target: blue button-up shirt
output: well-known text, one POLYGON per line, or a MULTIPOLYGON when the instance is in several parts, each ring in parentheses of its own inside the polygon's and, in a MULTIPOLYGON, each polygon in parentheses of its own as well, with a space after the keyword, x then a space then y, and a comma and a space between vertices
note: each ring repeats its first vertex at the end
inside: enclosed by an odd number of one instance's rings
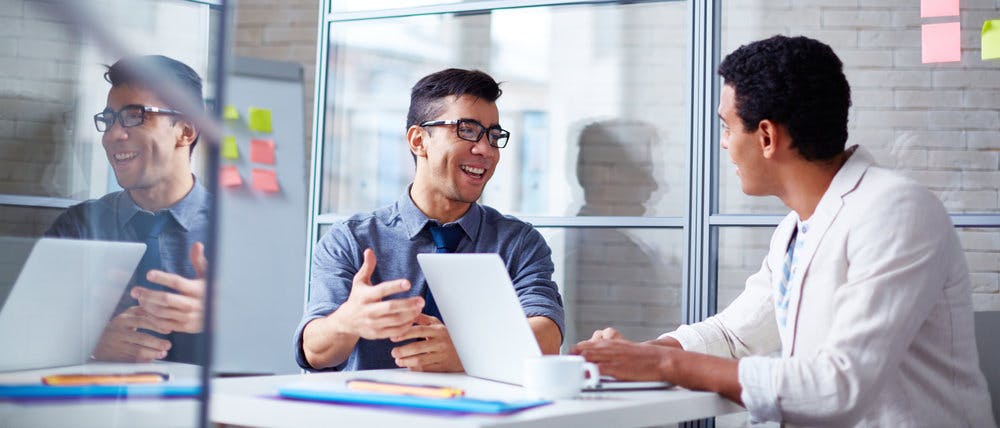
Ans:
MULTIPOLYGON (((326 316, 339 308, 350 295, 353 278, 363 261, 363 251, 371 247, 377 255, 377 264, 371 279, 372 284, 403 278, 410 280, 411 290, 390 297, 401 298, 422 295, 427 284, 416 258, 419 253, 434 253, 436 249, 427 225, 436 223, 419 210, 406 192, 394 204, 369 213, 358 214, 333 226, 314 247, 308 304, 294 337, 296 360, 301 367, 315 371, 306 361, 302 348, 302 332, 306 324, 314 319, 326 316)), ((455 251, 459 253, 498 253, 504 262, 527 317, 544 316, 554 321, 562 332, 564 328, 564 312, 557 286, 551 279, 554 269, 550 249, 539 232, 530 225, 511 216, 506 216, 487 206, 473 204, 464 216, 455 222, 466 232, 455 251)), ((399 345, 387 339, 367 340, 361 337, 347 361, 328 369, 337 370, 355 370, 397 368, 390 350, 399 345)))
MULTIPOLYGON (((58 217, 46 232, 44 236, 64 238, 113 241, 144 242, 144 238, 138 237, 130 221, 136 214, 143 210, 126 191, 118 191, 106 195, 99 199, 86 201, 70 207, 58 217)), ((194 278, 196 273, 189 259, 189 248, 196 242, 206 243, 210 216, 210 193, 196 180, 191 191, 175 204, 163 210, 169 212, 171 217, 160 234, 159 241, 162 270, 189 278, 194 278)), ((193 363, 201 363, 198 351, 199 339, 195 334, 173 333, 167 337, 173 344, 165 360, 193 363)), ((129 295, 134 279, 121 298, 115 314, 139 303, 129 295)))

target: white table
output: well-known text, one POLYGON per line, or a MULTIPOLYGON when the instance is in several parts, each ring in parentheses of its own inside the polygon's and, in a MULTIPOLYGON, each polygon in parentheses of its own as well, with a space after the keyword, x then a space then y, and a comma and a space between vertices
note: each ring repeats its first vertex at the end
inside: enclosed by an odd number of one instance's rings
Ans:
POLYGON ((359 378, 453 386, 466 389, 469 398, 491 398, 508 399, 525 398, 525 391, 520 387, 474 378, 461 374, 419 373, 406 370, 378 370, 359 372, 344 372, 217 379, 213 380, 210 401, 210 420, 216 423, 253 426, 284 427, 306 427, 310 426, 436 428, 481 427, 533 427, 556 428, 610 427, 619 428, 676 423, 743 411, 741 407, 713 393, 690 391, 678 388, 658 391, 644 391, 584 393, 578 398, 557 401, 551 404, 507 415, 445 415, 422 411, 277 399, 278 387, 304 383, 343 383, 346 379, 359 378))
MULTIPOLYGON (((195 398, 135 398, 131 399, 118 399, 51 400, 18 402, 0 401, 0 427, 93 427, 97 428, 166 427, 196 427, 200 409, 199 399, 195 398)), ((41 376, 53 374, 82 373, 129 373, 143 371, 169 372, 172 380, 188 382, 199 380, 201 368, 193 365, 162 362, 138 364, 94 363, 85 365, 0 373, 0 383, 6 384, 23 383, 40 383, 41 376)))

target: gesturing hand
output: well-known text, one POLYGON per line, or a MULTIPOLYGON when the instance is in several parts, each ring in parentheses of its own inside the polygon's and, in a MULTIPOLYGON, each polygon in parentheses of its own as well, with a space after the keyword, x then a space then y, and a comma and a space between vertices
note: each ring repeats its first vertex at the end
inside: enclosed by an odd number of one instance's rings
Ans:
POLYGON ((205 282, 204 278, 207 270, 207 260, 204 255, 204 245, 199 242, 192 245, 189 256, 196 272, 196 278, 192 279, 159 270, 151 270, 146 273, 146 277, 150 282, 162 285, 178 292, 177 293, 152 290, 139 286, 132 287, 131 296, 139 301, 139 305, 151 316, 157 319, 159 324, 166 327, 170 332, 197 333, 203 330, 205 282))
POLYGON ((403 299, 382 300, 388 296, 409 290, 410 286, 409 280, 403 279, 387 281, 375 285, 371 285, 371 277, 376 265, 376 256, 370 248, 364 251, 364 261, 353 279, 350 295, 337 311, 351 333, 370 340, 387 338, 399 335, 408 330, 421 311, 424 305, 423 298, 416 296, 403 299))

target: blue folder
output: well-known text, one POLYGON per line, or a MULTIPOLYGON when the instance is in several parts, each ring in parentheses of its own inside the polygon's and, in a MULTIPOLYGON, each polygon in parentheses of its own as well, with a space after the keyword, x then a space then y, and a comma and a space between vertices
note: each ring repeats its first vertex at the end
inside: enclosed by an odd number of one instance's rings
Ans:
POLYGON ((548 404, 552 401, 536 400, 501 401, 475 399, 466 397, 446 398, 433 398, 394 394, 386 394, 335 389, 324 389, 293 387, 279 388, 279 396, 292 399, 351 404, 361 404, 435 410, 475 413, 487 413, 491 414, 508 413, 548 404))
POLYGON ((201 394, 201 385, 193 383, 161 383, 163 384, 107 385, 57 386, 40 384, 0 385, 0 400, 88 398, 124 398, 195 397, 201 394))

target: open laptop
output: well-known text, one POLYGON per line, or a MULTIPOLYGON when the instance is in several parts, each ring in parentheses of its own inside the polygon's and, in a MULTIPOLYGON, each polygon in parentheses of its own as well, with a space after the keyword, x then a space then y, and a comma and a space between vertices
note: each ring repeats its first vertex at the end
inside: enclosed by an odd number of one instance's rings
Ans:
POLYGON ((145 244, 139 243, 42 238, 34 246, 0 312, 0 371, 8 371, 82 364, 88 360, 145 250, 145 244))
MULTIPOLYGON (((471 376, 520 385, 522 381, 522 362, 524 358, 543 355, 531 330, 504 263, 497 254, 426 253, 416 255, 461 361, 467 373, 471 376)), ((673 386, 665 382, 629 382, 602 377, 601 382, 590 390, 661 389, 673 386)))

